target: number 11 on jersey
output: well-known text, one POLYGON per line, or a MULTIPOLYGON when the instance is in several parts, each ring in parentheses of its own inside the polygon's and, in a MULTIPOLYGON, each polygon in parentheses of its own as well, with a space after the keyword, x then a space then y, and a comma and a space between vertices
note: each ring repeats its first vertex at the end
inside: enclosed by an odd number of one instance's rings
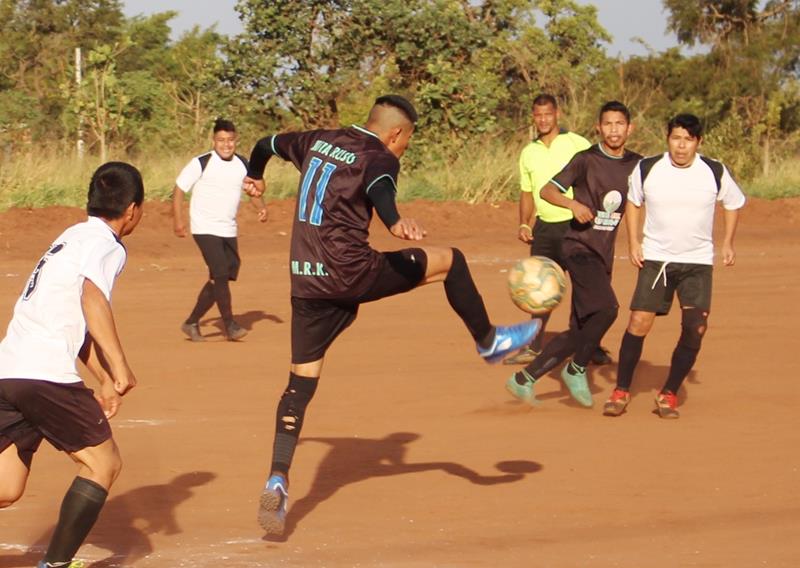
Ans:
POLYGON ((325 162, 317 157, 312 157, 307 170, 303 178, 299 199, 298 208, 299 221, 304 222, 308 221, 313 225, 318 226, 321 224, 323 215, 322 203, 325 195, 326 188, 329 182, 331 176, 337 166, 329 162, 325 162), (309 192, 320 166, 322 166, 322 171, 316 184, 311 209, 310 218, 307 218, 307 205, 309 192))

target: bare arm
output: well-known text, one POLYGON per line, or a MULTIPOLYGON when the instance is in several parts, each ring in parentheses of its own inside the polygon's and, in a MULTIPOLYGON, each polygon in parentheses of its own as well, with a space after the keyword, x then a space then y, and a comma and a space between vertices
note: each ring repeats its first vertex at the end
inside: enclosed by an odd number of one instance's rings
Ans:
MULTIPOLYGON (((88 330, 95 346, 99 351, 97 360, 107 362, 107 372, 113 380, 113 389, 122 396, 136 385, 136 379, 127 362, 117 332, 110 304, 100 289, 89 279, 84 280, 81 303, 88 330)), ((103 385, 103 375, 97 377, 103 385)))
POLYGON ((172 202, 173 222, 173 230, 176 236, 183 238, 187 236, 187 232, 183 217, 184 192, 179 187, 175 186, 173 190, 172 202))
POLYGON ((549 203, 568 209, 572 211, 574 219, 581 223, 589 223, 594 219, 594 215, 591 209, 574 199, 570 199, 563 194, 555 184, 549 182, 540 189, 540 196, 549 203))
POLYGON ((518 239, 523 242, 530 243, 533 239, 532 226, 533 228, 534 199, 531 192, 525 191, 520 191, 519 214, 518 239))
POLYGON ((736 256, 733 244, 736 228, 738 223, 739 211, 738 209, 730 210, 725 209, 724 212, 724 236, 722 248, 723 261, 724 265, 729 266, 734 265, 736 256))
POLYGON ((100 389, 99 393, 95 393, 95 398, 97 399, 107 418, 112 418, 118 411, 121 401, 120 395, 116 391, 114 387, 114 382, 110 374, 107 361, 105 361, 94 342, 91 335, 87 333, 85 341, 79 353, 79 358, 87 368, 98 380, 100 384, 100 389))
POLYGON ((641 220, 641 208, 632 203, 629 199, 626 204, 625 214, 626 224, 626 230, 628 238, 629 256, 631 263, 638 267, 642 267, 644 261, 641 242, 639 238, 639 232, 641 220))

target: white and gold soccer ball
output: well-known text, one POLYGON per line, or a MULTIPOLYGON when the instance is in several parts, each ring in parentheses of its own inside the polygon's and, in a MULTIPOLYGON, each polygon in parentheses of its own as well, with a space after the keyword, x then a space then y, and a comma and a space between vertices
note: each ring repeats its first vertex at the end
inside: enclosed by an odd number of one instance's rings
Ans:
POLYGON ((566 291, 566 277, 564 272, 556 262, 544 256, 533 256, 519 261, 510 270, 508 279, 509 293, 514 304, 522 310, 531 314, 542 314, 552 310, 560 304, 566 291))

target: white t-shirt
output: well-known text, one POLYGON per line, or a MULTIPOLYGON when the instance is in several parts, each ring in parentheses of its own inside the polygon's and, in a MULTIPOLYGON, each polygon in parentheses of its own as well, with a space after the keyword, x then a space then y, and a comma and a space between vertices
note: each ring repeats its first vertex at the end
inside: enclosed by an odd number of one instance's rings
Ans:
POLYGON ((237 237, 236 217, 242 194, 242 182, 247 173, 247 167, 244 160, 237 155, 226 161, 219 157, 216 151, 212 151, 205 168, 201 168, 200 156, 193 158, 181 171, 175 183, 183 192, 192 191, 190 210, 191 233, 214 235, 222 237, 237 237))
POLYGON ((697 155, 690 167, 680 168, 673 165, 667 152, 652 167, 642 187, 641 180, 641 162, 635 167, 629 178, 628 201, 637 206, 644 204, 646 208, 643 245, 643 255, 646 260, 712 265, 714 253, 712 235, 716 200, 720 201, 726 210, 737 210, 745 204, 745 196, 724 165, 719 192, 712 169, 697 155))
POLYGON ((81 304, 84 279, 89 279, 98 287, 109 301, 115 280, 124 268, 127 252, 110 227, 101 218, 89 217, 87 221, 71 226, 57 238, 37 264, 16 304, 5 338, 0 343, 0 379, 37 379, 60 383, 74 383, 82 381, 76 369, 76 359, 85 339, 87 328, 81 304))

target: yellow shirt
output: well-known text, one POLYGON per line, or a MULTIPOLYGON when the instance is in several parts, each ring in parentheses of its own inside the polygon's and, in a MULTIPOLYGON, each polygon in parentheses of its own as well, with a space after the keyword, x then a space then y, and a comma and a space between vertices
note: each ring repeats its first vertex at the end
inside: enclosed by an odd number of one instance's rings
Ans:
MULTIPOLYGON (((536 214, 542 221, 552 223, 566 221, 572 219, 572 212, 568 209, 556 206, 542 199, 539 194, 541 188, 563 169, 576 153, 591 146, 590 142, 578 134, 562 130, 552 142, 549 147, 537 139, 528 144, 522 151, 519 163, 520 167, 521 191, 532 193, 534 201, 536 214)), ((565 196, 572 198, 574 193, 570 187, 565 196)))

